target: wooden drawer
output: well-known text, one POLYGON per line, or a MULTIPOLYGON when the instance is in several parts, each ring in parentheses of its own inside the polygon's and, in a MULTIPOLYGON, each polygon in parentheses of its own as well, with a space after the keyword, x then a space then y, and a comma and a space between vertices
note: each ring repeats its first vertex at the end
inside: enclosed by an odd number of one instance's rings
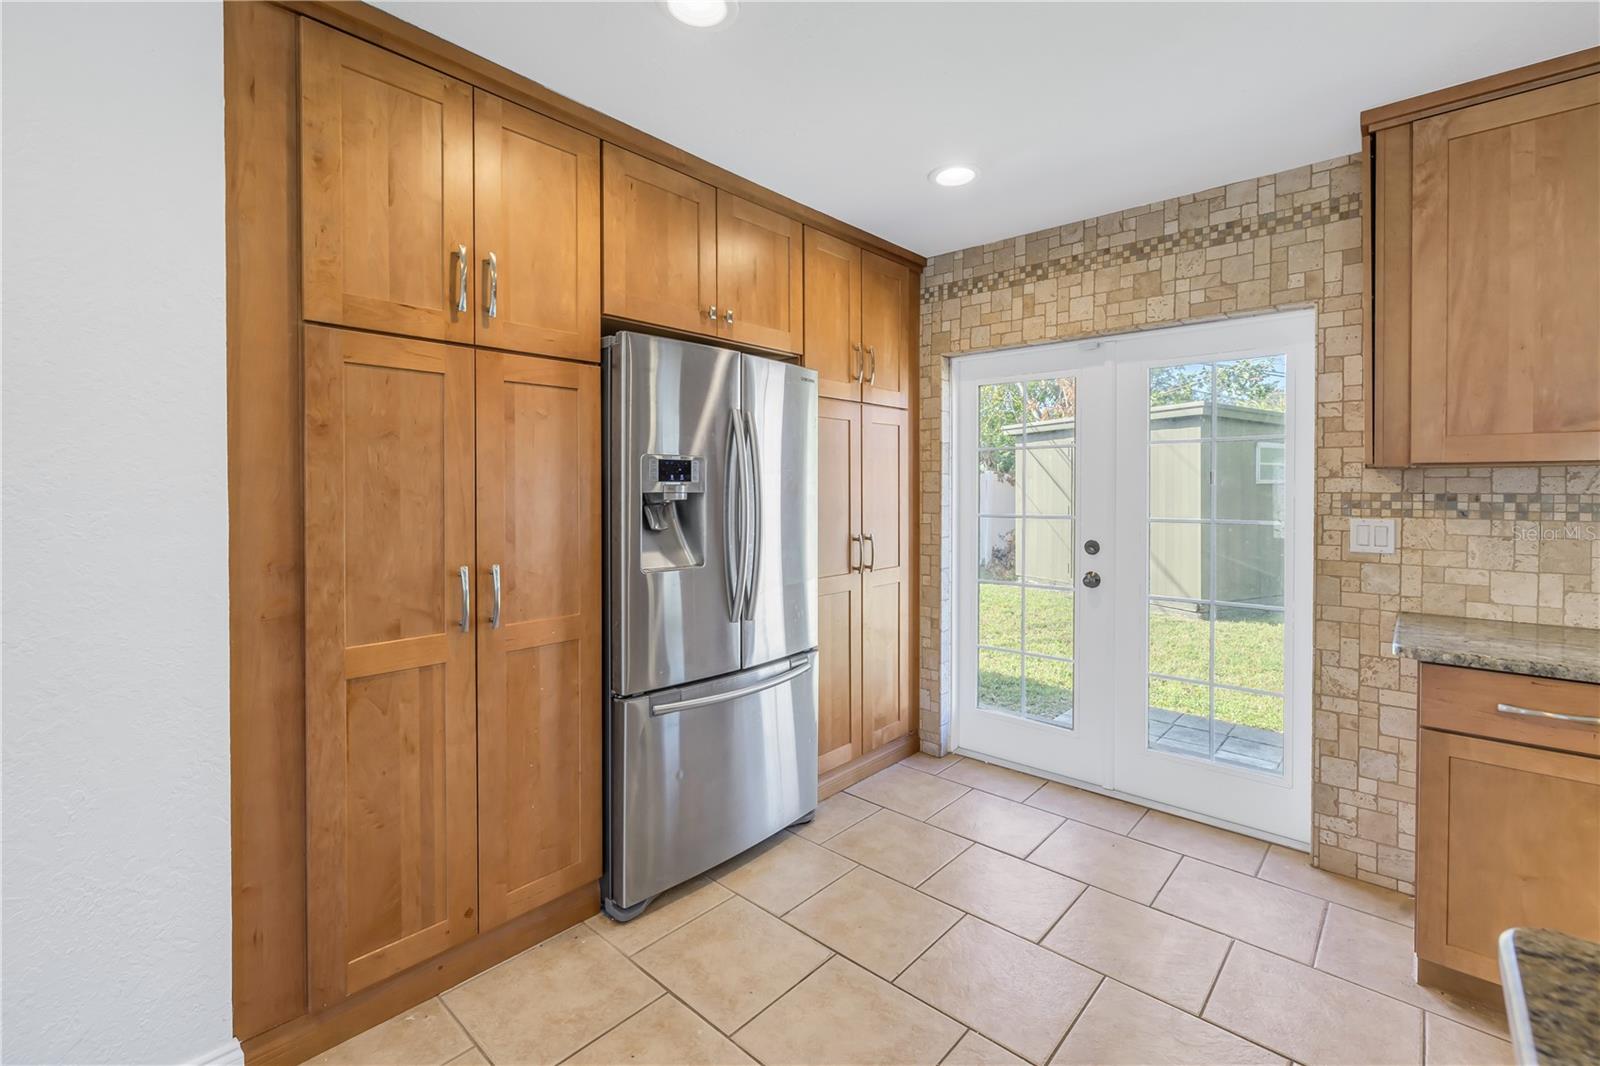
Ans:
POLYGON ((1424 663, 1419 672, 1419 724, 1424 727, 1552 749, 1600 758, 1600 724, 1568 721, 1510 710, 1532 711, 1600 719, 1600 685, 1424 663))

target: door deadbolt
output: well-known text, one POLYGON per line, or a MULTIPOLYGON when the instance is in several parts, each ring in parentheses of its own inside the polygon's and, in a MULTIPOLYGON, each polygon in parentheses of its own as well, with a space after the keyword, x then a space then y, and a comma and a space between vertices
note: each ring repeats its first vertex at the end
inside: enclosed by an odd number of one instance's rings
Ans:
POLYGON ((1101 583, 1101 577, 1096 571, 1088 571, 1083 576, 1082 581, 1085 586, 1092 589, 1098 587, 1101 583))
POLYGON ((1092 555, 1098 554, 1100 550, 1100 545, 1098 541, 1092 539, 1085 542, 1084 546, 1084 550, 1087 554, 1092 555))

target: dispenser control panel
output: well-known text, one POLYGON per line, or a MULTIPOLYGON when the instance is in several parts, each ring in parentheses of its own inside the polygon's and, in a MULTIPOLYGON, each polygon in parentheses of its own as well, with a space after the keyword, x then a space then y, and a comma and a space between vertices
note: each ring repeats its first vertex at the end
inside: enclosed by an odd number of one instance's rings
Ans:
POLYGON ((669 455, 644 455, 643 462, 642 482, 645 493, 668 493, 670 498, 682 499, 684 494, 703 491, 702 478, 702 459, 697 456, 669 455))

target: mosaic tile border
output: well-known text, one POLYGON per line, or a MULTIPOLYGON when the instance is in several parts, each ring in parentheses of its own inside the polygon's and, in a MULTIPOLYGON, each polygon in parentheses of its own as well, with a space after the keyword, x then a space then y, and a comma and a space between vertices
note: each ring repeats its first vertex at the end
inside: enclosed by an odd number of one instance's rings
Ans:
POLYGON ((1542 521, 1600 521, 1600 494, 1555 493, 1432 493, 1398 491, 1394 492, 1350 492, 1329 494, 1330 506, 1324 513, 1358 517, 1431 517, 1542 521))
POLYGON ((1152 259, 1178 252, 1210 248, 1223 244, 1249 242, 1261 237, 1292 232, 1309 227, 1360 217, 1360 196, 1348 195, 1251 217, 1170 233, 1165 233, 1115 246, 1049 258, 1042 262, 1011 268, 924 288, 920 294, 924 304, 935 303, 1048 278, 1152 259))

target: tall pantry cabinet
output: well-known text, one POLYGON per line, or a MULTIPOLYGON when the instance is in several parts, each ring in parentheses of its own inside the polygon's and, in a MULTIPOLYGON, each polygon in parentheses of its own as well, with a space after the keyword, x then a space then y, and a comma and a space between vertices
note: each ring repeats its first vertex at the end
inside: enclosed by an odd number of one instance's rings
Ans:
POLYGON ((300 74, 306 604, 307 907, 311 1009, 325 1008, 600 877, 600 647, 599 226, 598 140, 331 28, 302 20, 300 74))
POLYGON ((916 687, 914 593, 915 428, 909 412, 917 342, 917 277, 910 268, 808 227, 805 233, 805 363, 819 375, 818 484, 819 773, 824 793, 850 784, 915 745, 916 687))

